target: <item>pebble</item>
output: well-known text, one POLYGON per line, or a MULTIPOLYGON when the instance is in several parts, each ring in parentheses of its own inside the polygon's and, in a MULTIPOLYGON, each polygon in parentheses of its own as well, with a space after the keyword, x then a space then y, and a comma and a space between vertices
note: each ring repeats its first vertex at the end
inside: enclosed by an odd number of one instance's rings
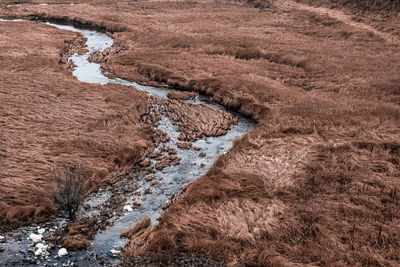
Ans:
POLYGON ((41 234, 37 235, 33 233, 32 232, 29 236, 29 239, 33 241, 35 243, 39 243, 42 239, 43 236, 41 234))
POLYGON ((6 249, 4 247, 0 247, 0 252, 2 252, 6 249))
POLYGON ((68 251, 64 248, 60 248, 62 249, 59 249, 58 253, 58 257, 62 257, 68 254, 68 251))
POLYGON ((121 251, 113 249, 111 249, 110 252, 114 254, 118 254, 122 252, 121 251))
POLYGON ((133 210, 131 206, 127 205, 126 205, 122 208, 125 210, 129 212, 131 212, 133 210))
POLYGON ((6 240, 5 236, 1 236, 0 234, 0 243, 4 243, 6 240))

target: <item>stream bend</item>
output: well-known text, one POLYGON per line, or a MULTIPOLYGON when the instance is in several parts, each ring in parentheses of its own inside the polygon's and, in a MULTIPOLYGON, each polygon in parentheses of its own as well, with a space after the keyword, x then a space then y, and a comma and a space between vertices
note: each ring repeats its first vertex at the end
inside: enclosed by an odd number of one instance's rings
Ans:
MULTIPOLYGON (((115 263, 118 259, 118 254, 126 241, 118 236, 122 231, 132 226, 146 215, 150 217, 152 224, 156 223, 162 211, 163 206, 171 195, 178 193, 181 187, 203 176, 216 160, 221 155, 231 148, 233 140, 240 138, 255 127, 255 123, 234 112, 237 122, 231 125, 226 134, 212 137, 202 137, 193 142, 193 146, 198 149, 181 149, 177 145, 180 133, 178 124, 167 116, 162 115, 158 122, 158 126, 154 130, 158 129, 169 134, 169 140, 163 144, 176 150, 177 156, 181 158, 180 163, 176 165, 171 165, 155 172, 153 180, 157 180, 159 185, 151 188, 151 193, 145 192, 150 186, 150 182, 143 177, 138 180, 134 171, 127 174, 135 178, 132 182, 137 186, 137 191, 126 193, 123 188, 106 188, 92 194, 83 203, 91 207, 89 211, 79 210, 78 218, 89 216, 97 216, 101 207, 107 204, 113 194, 124 194, 126 201, 123 214, 112 221, 112 226, 96 234, 90 249, 84 251, 69 253, 68 258, 54 258, 57 254, 58 248, 48 250, 47 257, 38 258, 35 263, 50 264, 58 263, 70 265, 74 263, 83 264, 87 266, 96 266, 104 262, 115 263), (132 208, 130 204, 134 201, 140 201, 140 207, 132 208)), ((56 28, 80 33, 87 38, 86 45, 88 52, 82 55, 73 54, 70 58, 76 66, 73 71, 73 75, 80 81, 88 83, 106 84, 111 83, 134 87, 148 93, 153 99, 154 106, 159 105, 158 98, 168 102, 168 94, 172 89, 147 86, 118 78, 112 79, 103 75, 100 64, 91 62, 88 59, 91 54, 97 51, 101 52, 112 46, 114 42, 112 38, 106 34, 90 30, 76 28, 72 26, 55 24, 46 22, 45 24, 56 28)), ((36 227, 25 227, 8 234, 6 243, 4 243, 5 250, 0 260, 0 265, 14 264, 25 265, 24 256, 29 255, 28 251, 33 249, 28 237, 32 233, 37 234, 38 229, 43 229, 43 225, 36 227), (14 241, 13 237, 23 234, 24 238, 18 242, 14 241)), ((224 107, 212 101, 208 97, 200 95, 194 99, 182 101, 191 105, 207 105, 216 112, 227 111, 224 107)), ((55 227, 61 227, 67 223, 64 219, 58 217, 55 221, 55 227)), ((51 233, 53 229, 45 229, 45 233, 51 233)), ((0 21, 12 21, 16 22, 22 20, 6 20, 0 19, 0 21)), ((154 150, 161 151, 161 144, 154 150)), ((152 161, 151 164, 155 165, 157 163, 152 161)))

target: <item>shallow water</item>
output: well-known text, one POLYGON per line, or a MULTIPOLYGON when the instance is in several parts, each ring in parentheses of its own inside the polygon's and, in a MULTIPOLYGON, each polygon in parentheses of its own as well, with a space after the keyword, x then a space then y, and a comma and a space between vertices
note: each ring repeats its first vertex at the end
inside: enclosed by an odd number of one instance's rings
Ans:
MULTIPOLYGON (((227 134, 217 137, 206 137, 193 142, 193 146, 201 147, 200 151, 189 149, 179 149, 176 145, 179 135, 178 126, 167 117, 162 116, 158 128, 168 133, 171 140, 165 144, 177 149, 177 156, 182 158, 179 165, 171 165, 154 174, 157 186, 150 187, 150 183, 143 179, 134 181, 138 186, 137 191, 126 193, 127 205, 135 200, 140 201, 141 206, 132 210, 113 220, 113 225, 98 233, 92 242, 92 248, 84 251, 69 253, 68 257, 60 259, 53 259, 59 248, 53 248, 50 252, 49 259, 41 260, 40 265, 57 263, 69 265, 73 262, 87 266, 96 266, 104 262, 104 256, 108 265, 118 260, 115 254, 110 254, 110 249, 120 250, 127 241, 118 237, 121 232, 134 224, 146 215, 150 217, 152 224, 156 224, 158 218, 162 211, 162 207, 171 195, 178 193, 181 186, 191 182, 205 174, 219 156, 227 151, 232 145, 232 141, 242 137, 245 133, 254 128, 254 123, 238 114, 233 114, 239 118, 238 123, 232 125, 227 134), (151 192, 144 192, 148 187, 151 192)), ((115 83, 127 86, 132 86, 149 94, 160 98, 167 99, 167 95, 172 89, 146 86, 118 78, 111 79, 103 75, 99 64, 87 62, 89 55, 96 51, 101 51, 113 45, 113 39, 104 33, 81 29, 69 26, 46 23, 47 25, 61 29, 78 32, 87 38, 88 53, 81 55, 74 55, 70 57, 76 66, 72 74, 81 82, 104 84, 115 83)), ((36 233, 38 228, 32 227, 17 230, 7 236, 7 242, 0 245, 5 248, 5 252, 1 253, 0 265, 12 264, 24 265, 29 263, 22 261, 27 254, 19 251, 27 251, 31 246, 27 239, 30 233, 36 233), (21 242, 14 241, 15 237, 20 234, 21 242)), ((93 194, 83 203, 93 207, 90 214, 80 209, 78 217, 96 215, 96 208, 106 204, 110 197, 110 193, 105 189, 93 194)), ((207 96, 200 96, 192 100, 183 101, 192 104, 205 104, 217 109, 224 110, 224 107, 213 102, 207 96)), ((54 225, 62 225, 66 222, 61 219, 56 219, 54 225)), ((129 175, 135 176, 135 172, 129 175)), ((122 190, 120 194, 126 194, 122 190)))

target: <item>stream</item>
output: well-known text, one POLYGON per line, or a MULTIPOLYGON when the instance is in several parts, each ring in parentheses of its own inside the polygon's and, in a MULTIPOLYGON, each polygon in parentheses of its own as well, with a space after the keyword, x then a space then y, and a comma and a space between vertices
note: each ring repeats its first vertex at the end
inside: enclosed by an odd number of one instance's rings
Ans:
MULTIPOLYGON (((255 123, 237 113, 231 113, 239 119, 237 123, 233 124, 225 135, 214 137, 202 137, 192 143, 198 149, 181 149, 176 145, 180 132, 177 123, 166 116, 161 115, 157 128, 168 133, 169 140, 163 144, 176 150, 176 155, 181 158, 180 163, 175 165, 170 165, 153 173, 151 179, 147 179, 149 174, 139 174, 136 169, 125 174, 126 182, 121 186, 104 188, 90 195, 84 202, 77 215, 78 219, 90 216, 98 216, 102 208, 110 202, 113 196, 124 195, 123 212, 113 214, 108 227, 97 232, 91 243, 91 248, 80 251, 68 251, 67 255, 59 257, 58 253, 62 247, 54 246, 43 249, 43 253, 37 253, 37 242, 33 242, 29 237, 32 233, 38 235, 49 236, 57 229, 64 226, 67 222, 65 218, 60 217, 48 223, 21 228, 5 234, 5 242, 0 244, 4 248, 4 252, 0 252, 0 266, 24 266, 28 265, 49 266, 87 266, 112 265, 118 263, 121 250, 125 246, 126 239, 120 238, 119 234, 124 230, 132 226, 146 215, 150 218, 153 225, 157 223, 157 219, 163 211, 163 205, 167 202, 169 197, 179 192, 181 187, 203 176, 214 163, 218 157, 231 148, 233 140, 240 138, 255 127, 255 123), (133 201, 141 204, 136 206, 132 205, 133 201), (135 190, 126 190, 130 186, 135 190)), ((111 83, 134 87, 145 92, 151 96, 168 100, 168 94, 172 89, 164 87, 160 88, 141 85, 137 83, 117 78, 112 79, 103 75, 100 64, 88 62, 89 55, 97 51, 102 51, 113 45, 113 38, 103 33, 90 30, 76 28, 72 26, 54 24, 46 22, 45 25, 79 33, 87 38, 86 44, 88 51, 85 55, 74 55, 70 57, 76 66, 72 73, 79 81, 103 85, 111 83)), ((227 111, 224 107, 214 102, 207 96, 199 95, 198 97, 183 102, 196 105, 207 105, 218 111, 227 111)), ((161 143, 155 150, 161 151, 161 143)), ((157 164, 152 159, 151 166, 157 164)), ((40 242, 46 247, 46 241, 40 242)), ((101 85, 98 90, 102 90, 101 85)))

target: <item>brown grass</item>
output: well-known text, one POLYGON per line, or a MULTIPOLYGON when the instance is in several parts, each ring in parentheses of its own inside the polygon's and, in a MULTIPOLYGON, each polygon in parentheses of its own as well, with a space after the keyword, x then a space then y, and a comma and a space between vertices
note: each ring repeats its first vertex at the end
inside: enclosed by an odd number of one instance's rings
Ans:
POLYGON ((120 234, 120 237, 129 238, 136 234, 140 231, 149 227, 151 222, 149 218, 150 217, 145 216, 143 219, 130 228, 126 230, 120 234))
POLYGON ((232 1, 147 1, 129 4, 122 2, 112 6, 94 0, 89 2, 80 2, 73 7, 29 7, 7 11, 11 15, 26 15, 42 12, 50 16, 67 16, 89 21, 105 20, 112 15, 115 22, 128 27, 127 32, 114 32, 115 50, 102 58, 103 67, 115 76, 150 84, 165 84, 185 90, 196 91, 210 95, 218 102, 256 120, 258 124, 256 129, 234 143, 234 147, 219 159, 204 177, 187 186, 186 190, 161 216, 159 225, 144 229, 134 234, 125 249, 127 256, 135 257, 151 252, 169 255, 179 252, 199 252, 232 265, 236 263, 261 266, 285 266, 312 265, 335 266, 399 266, 399 240, 399 145, 400 115, 398 88, 400 48, 396 38, 390 38, 384 33, 390 25, 383 19, 366 26, 375 17, 355 23, 347 16, 329 16, 324 9, 304 8, 288 0, 275 1, 272 7, 260 10, 247 3, 232 1))

